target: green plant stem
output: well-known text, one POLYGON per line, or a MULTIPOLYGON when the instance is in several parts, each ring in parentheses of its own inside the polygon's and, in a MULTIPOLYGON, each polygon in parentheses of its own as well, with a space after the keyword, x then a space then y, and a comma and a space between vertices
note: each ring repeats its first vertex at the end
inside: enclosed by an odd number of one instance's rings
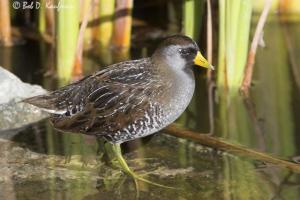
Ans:
POLYGON ((113 33, 113 17, 115 9, 115 0, 100 0, 99 3, 99 13, 100 21, 98 35, 98 39, 100 43, 100 47, 103 48, 108 48, 111 42, 112 37, 113 33))
POLYGON ((43 1, 40 1, 40 7, 38 11, 39 11, 38 16, 38 29, 40 34, 45 34, 46 30, 46 7, 45 0, 41 0, 43 1))
POLYGON ((68 0, 64 0, 63 4, 69 8, 67 9, 61 9, 57 10, 57 30, 56 28, 57 34, 57 70, 59 78, 63 84, 69 82, 71 78, 73 66, 74 66, 75 56, 78 36, 79 28, 79 1, 68 0))
POLYGON ((192 38, 197 41, 200 37, 201 25, 202 27, 201 18, 202 18, 204 1, 198 0, 184 0, 183 11, 183 23, 184 33, 192 38))

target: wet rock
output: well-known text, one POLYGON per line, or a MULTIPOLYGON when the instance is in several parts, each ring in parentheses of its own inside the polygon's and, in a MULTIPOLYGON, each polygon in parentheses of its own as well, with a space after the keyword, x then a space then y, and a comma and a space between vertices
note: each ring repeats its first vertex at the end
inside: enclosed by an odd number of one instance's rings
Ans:
POLYGON ((41 87, 42 86, 28 84, 23 82, 17 77, 13 74, 5 69, 1 67, 0 68, 0 89, 1 87, 0 94, 0 104, 2 104, 7 103, 13 100, 19 100, 33 96, 34 96, 46 93, 46 90, 41 87))
POLYGON ((15 129, 42 119, 49 116, 36 107, 30 105, 25 103, 19 102, 23 99, 34 96, 46 93, 47 91, 40 86, 36 85, 32 85, 27 83, 23 83, 20 79, 13 74, 1 67, 0 68, 0 89, 1 87, 0 94, 0 136, 4 135, 9 136, 15 132, 8 132, 2 133, 3 130, 15 129))

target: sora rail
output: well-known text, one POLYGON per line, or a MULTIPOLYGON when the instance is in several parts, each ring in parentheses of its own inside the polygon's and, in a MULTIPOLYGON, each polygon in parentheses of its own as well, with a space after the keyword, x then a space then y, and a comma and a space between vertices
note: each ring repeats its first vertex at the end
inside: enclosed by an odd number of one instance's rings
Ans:
POLYGON ((135 174, 128 166, 122 156, 120 145, 121 143, 150 135, 162 129, 177 119, 187 107, 193 95, 195 86, 195 81, 192 66, 197 65, 208 68, 214 69, 201 54, 197 45, 192 39, 186 36, 176 35, 166 39, 160 44, 151 57, 135 60, 131 60, 111 65, 106 68, 86 77, 81 80, 44 95, 33 97, 23 101, 41 108, 52 114, 50 119, 54 127, 63 131, 86 134, 104 138, 113 145, 113 149, 122 167, 125 171, 136 179, 152 183, 135 174))

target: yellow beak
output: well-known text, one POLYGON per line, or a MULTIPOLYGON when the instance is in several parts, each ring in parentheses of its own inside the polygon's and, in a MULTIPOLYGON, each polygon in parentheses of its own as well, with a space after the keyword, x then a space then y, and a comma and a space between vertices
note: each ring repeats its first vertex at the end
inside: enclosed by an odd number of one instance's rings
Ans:
POLYGON ((213 70, 214 70, 214 66, 211 65, 203 56, 200 52, 201 51, 198 51, 196 57, 194 59, 194 64, 200 66, 207 68, 209 68, 213 70))

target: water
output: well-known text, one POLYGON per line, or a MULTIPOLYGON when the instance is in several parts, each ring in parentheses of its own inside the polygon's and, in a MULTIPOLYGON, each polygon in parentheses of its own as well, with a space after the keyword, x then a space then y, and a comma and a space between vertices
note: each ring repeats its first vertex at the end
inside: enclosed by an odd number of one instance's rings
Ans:
MULTIPOLYGON (((181 200, 206 199, 283 199, 293 200, 300 199, 300 177, 298 173, 245 156, 239 156, 202 146, 192 141, 173 137, 162 133, 123 145, 125 157, 131 167, 139 174, 147 174, 147 179, 166 185, 176 187, 176 190, 167 189, 140 183, 140 199, 177 199, 181 200)), ((1 139, 2 133, 0 135, 0 199, 134 199, 136 195, 135 185, 131 178, 123 174, 116 166, 109 162, 103 148, 99 148, 97 141, 92 137, 55 131, 46 119, 42 121, 16 130, 6 131, 6 135, 10 134, 15 135, 10 139, 1 139)), ((257 115, 256 119, 251 118, 241 99, 237 98, 232 100, 234 103, 228 107, 229 112, 226 131, 222 129, 224 124, 219 117, 218 109, 215 114, 216 135, 223 137, 232 143, 239 144, 290 160, 299 155, 300 139, 299 134, 300 126, 297 120, 300 112, 299 104, 300 94, 296 79, 300 74, 295 73, 295 69, 300 66, 299 59, 294 56, 297 66, 293 69, 291 63, 292 55, 298 55, 300 48, 299 33, 300 29, 299 22, 288 23, 284 30, 275 17, 266 26, 265 35, 266 48, 258 51, 252 96, 257 115), (261 127, 262 132, 256 132, 255 126, 261 127), (291 45, 286 46, 289 40, 291 45)), ((29 40, 25 45, 15 47, 11 49, 0 49, 0 65, 5 66, 18 75, 23 81, 40 84, 49 89, 56 88, 53 79, 42 75, 48 70, 37 70, 52 65, 48 61, 51 56, 46 45, 29 40)), ((207 92, 205 88, 205 71, 196 70, 197 84, 195 96, 187 111, 178 121, 183 126, 201 132, 209 132, 209 127, 207 109, 207 92)), ((91 56, 86 56, 84 62, 88 67, 87 73, 98 69, 97 62, 91 56)), ((133 51, 132 58, 141 57, 144 53, 137 51, 133 51)))

